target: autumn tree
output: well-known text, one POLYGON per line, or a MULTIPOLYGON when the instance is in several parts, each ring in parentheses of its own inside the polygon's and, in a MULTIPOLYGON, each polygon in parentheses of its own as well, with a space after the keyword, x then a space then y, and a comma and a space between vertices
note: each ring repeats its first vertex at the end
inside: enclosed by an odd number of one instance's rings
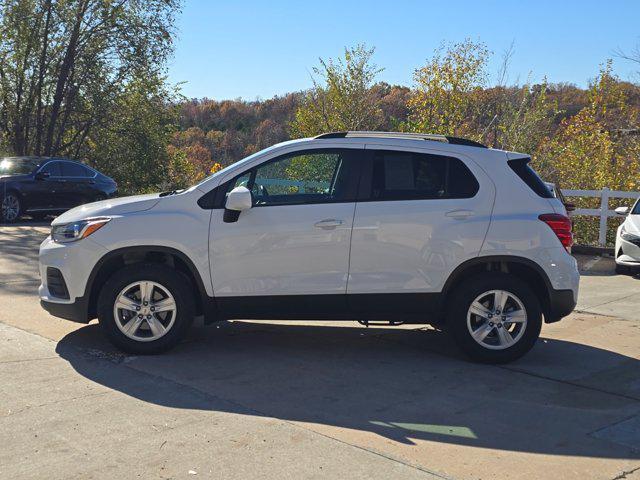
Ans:
POLYGON ((486 64, 490 52, 484 44, 467 40, 452 45, 439 47, 427 64, 414 72, 415 89, 408 102, 409 120, 403 127, 409 131, 478 138, 479 132, 470 130, 467 124, 468 119, 473 116, 472 110, 477 104, 474 100, 474 94, 480 93, 487 82, 486 64))
POLYGON ((324 132, 350 130, 376 130, 383 121, 382 113, 377 96, 373 88, 377 75, 383 70, 371 62, 375 49, 361 45, 351 48, 345 48, 344 58, 324 60, 320 58, 320 66, 314 68, 313 86, 307 93, 296 113, 295 118, 291 125, 292 136, 296 137, 313 136, 324 132))
MULTIPOLYGON (((621 83, 612 73, 611 62, 608 62, 590 88, 588 94, 588 104, 575 115, 564 120, 556 133, 542 149, 536 161, 540 169, 550 172, 554 180, 560 181, 564 188, 581 189, 601 189, 605 187, 617 190, 640 190, 640 137, 632 134, 634 125, 638 125, 638 110, 629 106, 621 83)), ((593 222, 589 223, 587 219, 577 219, 576 228, 582 241, 593 242, 597 236, 597 228, 593 222)), ((586 207, 596 207, 587 203, 582 203, 586 207)))

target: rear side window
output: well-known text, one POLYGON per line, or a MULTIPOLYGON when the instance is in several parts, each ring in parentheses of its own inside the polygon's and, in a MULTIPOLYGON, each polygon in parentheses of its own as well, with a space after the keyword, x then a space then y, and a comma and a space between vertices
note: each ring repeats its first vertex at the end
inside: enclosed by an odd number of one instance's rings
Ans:
POLYGON ((540 178, 536 172, 530 167, 529 162, 532 160, 528 157, 512 160, 507 162, 510 167, 520 178, 527 186, 539 196, 545 198, 553 198, 553 194, 544 182, 540 178))
POLYGON ((82 177, 87 178, 93 176, 93 172, 87 168, 82 165, 76 163, 68 162, 61 162, 62 166, 62 175, 65 177, 82 177))
POLYGON ((370 199, 376 201, 397 200, 470 198, 476 195, 479 188, 478 182, 466 165, 459 159, 452 157, 429 154, 395 151, 377 151, 374 155, 373 162, 372 183, 370 199))

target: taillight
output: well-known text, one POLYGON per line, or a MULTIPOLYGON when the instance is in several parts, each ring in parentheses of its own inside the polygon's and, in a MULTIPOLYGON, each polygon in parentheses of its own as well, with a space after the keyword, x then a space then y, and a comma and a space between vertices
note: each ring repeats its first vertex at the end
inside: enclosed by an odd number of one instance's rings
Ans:
POLYGON ((569 251, 569 250, 573 243, 572 225, 570 219, 566 216, 559 214, 554 213, 550 214, 543 214, 538 217, 541 221, 545 222, 554 232, 564 247, 569 251))

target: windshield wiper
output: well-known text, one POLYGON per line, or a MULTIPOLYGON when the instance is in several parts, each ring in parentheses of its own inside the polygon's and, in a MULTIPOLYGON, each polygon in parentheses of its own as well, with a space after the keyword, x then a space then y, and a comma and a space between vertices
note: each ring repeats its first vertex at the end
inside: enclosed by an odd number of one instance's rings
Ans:
POLYGON ((174 195, 182 192, 185 189, 180 189, 178 190, 174 190, 163 192, 159 194, 160 197, 164 197, 174 195))

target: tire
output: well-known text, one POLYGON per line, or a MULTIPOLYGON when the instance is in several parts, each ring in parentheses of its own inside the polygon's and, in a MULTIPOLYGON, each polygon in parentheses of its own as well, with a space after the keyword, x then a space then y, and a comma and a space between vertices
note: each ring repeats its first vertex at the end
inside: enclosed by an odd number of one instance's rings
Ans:
POLYGON ((154 354, 169 350, 182 340, 193 320, 195 311, 193 292, 189 287, 191 283, 187 277, 164 265, 156 264, 137 264, 125 267, 118 271, 105 283, 98 297, 98 320, 108 339, 117 347, 126 352, 136 354, 154 354), (123 299, 122 294, 128 300, 133 300, 127 306, 137 305, 138 313, 132 309, 116 309, 116 299, 123 299), (160 305, 160 300, 165 302, 161 308, 166 308, 173 300, 174 311, 154 312, 154 305, 160 305), (153 293, 144 297, 149 300, 147 306, 140 298, 143 289, 139 285, 145 282, 145 288, 153 293), (129 330, 128 336, 124 330, 129 330))
POLYGON ((0 218, 4 221, 8 223, 12 223, 19 219, 22 212, 22 207, 20 199, 18 195, 12 192, 7 192, 9 193, 4 194, 0 206, 0 218))
POLYGON ((633 273, 631 268, 629 266, 618 264, 616 262, 615 269, 615 273, 621 275, 628 275, 633 273))
POLYGON ((446 328, 460 349, 472 360, 484 363, 508 363, 521 357, 533 347, 540 334, 542 323, 542 314, 539 300, 529 285, 516 276, 510 274, 487 272, 472 277, 460 284, 449 297, 446 324, 446 328), (496 298, 507 298, 504 312, 497 314, 494 305, 496 298), (472 304, 481 306, 482 315, 470 312, 472 304), (479 340, 474 339, 472 331, 476 334, 479 340))

